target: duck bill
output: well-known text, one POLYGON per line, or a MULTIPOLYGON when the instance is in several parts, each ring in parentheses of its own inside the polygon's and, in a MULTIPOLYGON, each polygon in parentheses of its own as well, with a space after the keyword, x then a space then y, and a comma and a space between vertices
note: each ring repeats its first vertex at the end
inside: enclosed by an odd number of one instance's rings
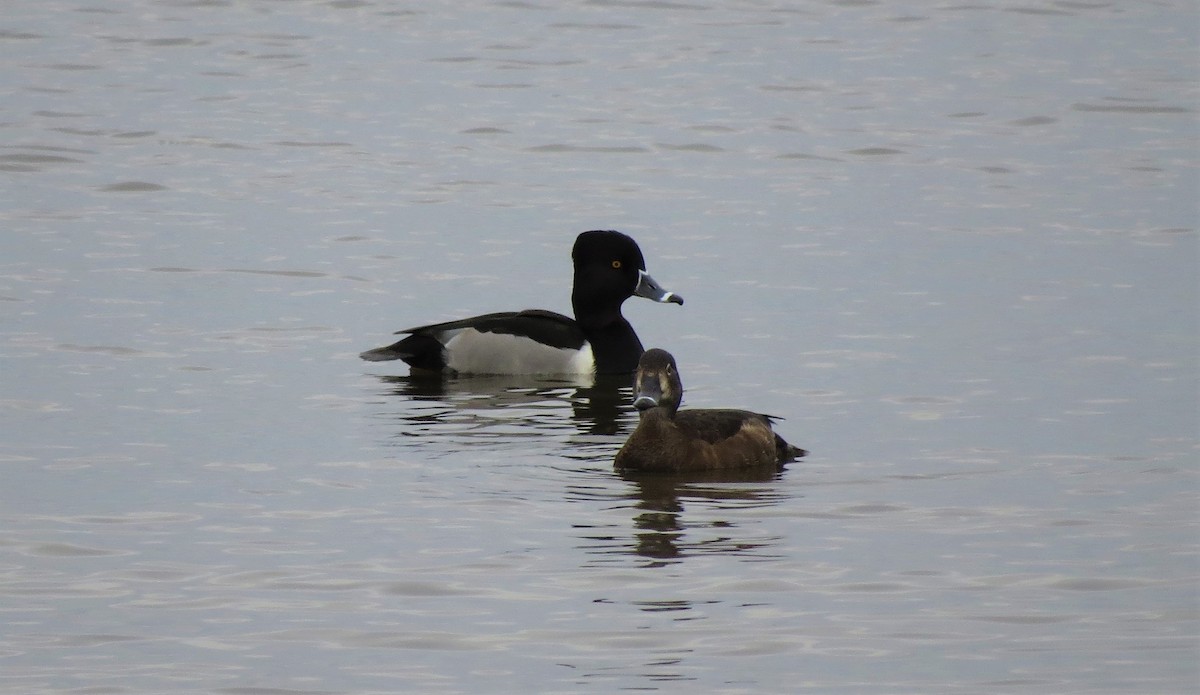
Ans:
POLYGON ((681 296, 665 289, 661 286, 647 273, 643 270, 640 270, 638 283, 634 291, 634 295, 662 303, 675 303, 681 305, 685 302, 681 296))
POLYGON ((644 411, 657 406, 657 401, 650 397, 643 395, 638 395, 633 402, 633 406, 640 411, 644 411))
POLYGON ((634 387, 633 404, 637 410, 644 411, 658 406, 662 397, 662 389, 659 379, 653 374, 639 373, 634 387))

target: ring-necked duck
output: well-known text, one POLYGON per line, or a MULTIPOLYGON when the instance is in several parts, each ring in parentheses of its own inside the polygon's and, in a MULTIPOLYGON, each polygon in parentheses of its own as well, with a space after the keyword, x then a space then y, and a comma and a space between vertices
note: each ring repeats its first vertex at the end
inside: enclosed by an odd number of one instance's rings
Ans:
POLYGON ((579 234, 573 248, 574 280, 571 298, 575 319, 550 311, 534 310, 495 313, 397 331, 408 336, 393 344, 361 353, 360 358, 370 361, 403 360, 415 370, 448 374, 614 374, 634 372, 644 347, 620 310, 624 301, 634 295, 660 302, 683 304, 683 298, 660 287, 646 271, 642 252, 633 239, 619 232, 595 230, 579 234))
POLYGON ((743 410, 725 409, 698 409, 678 410, 684 390, 673 355, 664 350, 651 348, 640 357, 634 384, 634 405, 640 412, 639 424, 617 454, 614 463, 616 468, 632 471, 663 472, 682 472, 774 466, 778 467, 808 453, 789 444, 773 431, 770 416, 743 410))

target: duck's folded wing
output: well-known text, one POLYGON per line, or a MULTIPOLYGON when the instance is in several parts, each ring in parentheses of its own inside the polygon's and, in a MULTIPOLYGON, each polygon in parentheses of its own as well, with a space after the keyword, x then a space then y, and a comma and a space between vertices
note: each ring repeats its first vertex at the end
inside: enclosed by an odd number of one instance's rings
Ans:
POLYGON ((750 411, 731 409, 686 409, 677 412, 675 422, 680 429, 715 446, 736 436, 749 436, 763 443, 768 441, 774 446, 778 463, 784 463, 806 456, 808 451, 790 444, 771 428, 771 422, 780 418, 750 411))
POLYGON ((764 415, 748 411, 733 409, 685 409, 677 412, 675 422, 680 429, 711 444, 719 443, 737 434, 748 424, 765 425, 770 430, 770 422, 764 415))
POLYGON ((432 371, 441 371, 447 367, 446 346, 457 336, 467 331, 477 334, 500 334, 518 337, 548 348, 578 350, 585 344, 586 338, 576 322, 567 316, 544 310, 526 310, 518 312, 499 312, 458 320, 409 328, 396 333, 407 336, 393 344, 361 353, 360 358, 369 361, 383 361, 401 359, 417 368, 432 371))
POLYGON ((571 318, 552 311, 534 309, 517 312, 499 312, 463 319, 400 330, 396 334, 423 335, 433 337, 443 343, 462 330, 473 329, 482 333, 495 333, 525 337, 552 347, 564 349, 579 349, 586 340, 577 323, 571 318))

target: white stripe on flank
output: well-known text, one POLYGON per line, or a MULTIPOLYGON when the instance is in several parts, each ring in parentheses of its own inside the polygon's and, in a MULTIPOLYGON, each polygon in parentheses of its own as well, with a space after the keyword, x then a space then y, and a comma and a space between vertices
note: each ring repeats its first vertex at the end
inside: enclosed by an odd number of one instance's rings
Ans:
POLYGON ((594 370, 594 359, 590 344, 585 343, 580 350, 562 349, 545 345, 528 338, 513 335, 482 332, 469 328, 457 332, 445 344, 448 368, 462 374, 524 374, 529 375, 592 374, 594 370))

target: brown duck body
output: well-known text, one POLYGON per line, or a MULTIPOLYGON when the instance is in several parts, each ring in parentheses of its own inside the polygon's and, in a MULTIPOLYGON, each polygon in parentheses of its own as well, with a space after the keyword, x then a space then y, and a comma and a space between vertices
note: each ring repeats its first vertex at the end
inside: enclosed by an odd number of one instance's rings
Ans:
POLYGON ((750 411, 730 409, 677 409, 682 397, 682 386, 673 357, 662 349, 651 349, 642 356, 635 381, 635 405, 641 412, 639 423, 613 461, 616 468, 625 470, 672 473, 770 467, 778 467, 808 453, 789 444, 772 430, 771 417, 750 411))

